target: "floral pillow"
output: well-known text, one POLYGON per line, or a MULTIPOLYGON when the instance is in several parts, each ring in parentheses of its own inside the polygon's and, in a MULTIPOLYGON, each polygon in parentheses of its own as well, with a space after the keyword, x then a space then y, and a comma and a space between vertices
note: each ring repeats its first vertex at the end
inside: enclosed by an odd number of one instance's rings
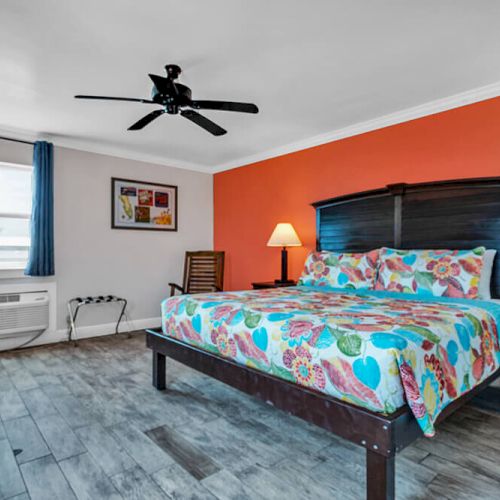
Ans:
POLYGON ((326 286, 338 288, 349 288, 353 289, 370 288, 374 287, 378 262, 379 250, 374 250, 366 253, 340 253, 325 251, 311 253, 306 260, 304 270, 298 282, 299 285, 320 286, 326 286))
POLYGON ((478 287, 483 266, 484 247, 479 247, 472 250, 399 250, 384 248, 380 249, 380 264, 375 289, 425 295, 475 299, 479 297, 478 287))

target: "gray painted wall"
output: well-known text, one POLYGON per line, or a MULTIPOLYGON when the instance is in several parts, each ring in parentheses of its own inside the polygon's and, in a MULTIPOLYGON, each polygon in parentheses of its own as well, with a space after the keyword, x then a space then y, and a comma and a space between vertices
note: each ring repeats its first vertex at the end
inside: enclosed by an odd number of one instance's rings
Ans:
MULTIPOLYGON (((180 282, 185 250, 213 249, 213 175, 69 149, 56 147, 54 163, 55 175, 55 254, 57 297, 57 326, 59 330, 66 327, 66 303, 69 298, 80 295, 114 294, 123 296, 129 300, 129 312, 133 321, 160 317, 159 302, 168 295, 168 281, 180 282), (110 177, 118 177, 178 185, 178 198, 179 228, 177 232, 114 230, 110 227, 111 212, 110 177)), ((31 164, 32 146, 0 141, 0 161, 31 164)), ((81 318, 81 325, 96 325, 112 322, 117 315, 113 306, 98 306, 85 311, 81 318)), ((0 273, 0 284, 29 281, 31 279, 3 280, 0 273)))

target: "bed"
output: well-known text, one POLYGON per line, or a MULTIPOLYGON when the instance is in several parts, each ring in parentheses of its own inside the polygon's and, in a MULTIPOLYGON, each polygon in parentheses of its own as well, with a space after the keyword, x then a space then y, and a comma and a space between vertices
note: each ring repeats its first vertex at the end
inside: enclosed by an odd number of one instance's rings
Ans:
MULTIPOLYGON (((180 296, 162 303, 162 329, 148 331, 147 344, 153 351, 153 384, 159 389, 165 389, 165 356, 175 359, 293 414, 323 427, 367 449, 367 498, 372 499, 394 499, 395 454, 421 435, 432 436, 439 422, 485 388, 499 376, 500 352, 497 327, 500 322, 500 304, 490 301, 449 298, 431 298, 392 292, 301 286, 278 289, 180 296)), ((473 248, 479 245, 500 249, 500 179, 476 179, 412 185, 399 185, 314 203, 317 215, 317 250, 364 251, 383 246, 402 248, 473 248)), ((492 296, 498 298, 500 290, 500 271, 495 264, 492 275, 492 296)))

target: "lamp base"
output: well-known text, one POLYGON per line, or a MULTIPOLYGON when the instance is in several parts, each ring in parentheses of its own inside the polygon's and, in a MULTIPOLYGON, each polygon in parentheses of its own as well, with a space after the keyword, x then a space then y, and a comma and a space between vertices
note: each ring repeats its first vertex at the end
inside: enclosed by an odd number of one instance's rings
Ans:
POLYGON ((295 284, 295 281, 293 280, 284 280, 284 281, 280 279, 275 279, 274 282, 275 284, 286 285, 295 284))

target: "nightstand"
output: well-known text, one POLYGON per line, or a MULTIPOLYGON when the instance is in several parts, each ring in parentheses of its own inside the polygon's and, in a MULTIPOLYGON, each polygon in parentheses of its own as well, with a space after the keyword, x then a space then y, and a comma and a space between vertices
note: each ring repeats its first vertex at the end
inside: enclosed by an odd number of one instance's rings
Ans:
POLYGON ((278 288, 283 287, 296 286, 297 282, 293 281, 288 282, 284 283, 278 283, 274 281, 269 281, 265 282, 256 282, 252 283, 253 290, 262 289, 278 288))

